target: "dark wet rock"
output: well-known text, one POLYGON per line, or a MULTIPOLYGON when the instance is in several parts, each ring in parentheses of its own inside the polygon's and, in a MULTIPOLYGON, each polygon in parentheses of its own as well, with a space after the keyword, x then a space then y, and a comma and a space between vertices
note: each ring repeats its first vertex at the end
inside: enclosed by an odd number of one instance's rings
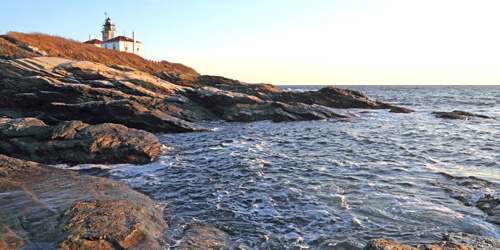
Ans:
POLYGON ((155 159, 161 152, 162 145, 154 135, 148 132, 134 129, 130 129, 122 125, 108 123, 96 125, 90 125, 77 121, 65 121, 56 126, 50 126, 35 118, 22 118, 16 119, 0 118, 0 153, 22 159, 48 163, 67 163, 71 164, 90 163, 148 163, 155 159))
POLYGON ((337 109, 315 104, 310 105, 300 104, 294 105, 290 105, 278 102, 275 102, 271 104, 276 110, 272 120, 276 122, 287 121, 314 120, 320 120, 332 118, 348 118, 356 116, 349 112, 337 109))
POLYGON ((299 102, 293 102, 287 103, 260 98, 255 96, 246 94, 221 90, 213 87, 202 87, 204 88, 195 89, 188 91, 187 95, 190 99, 194 100, 201 106, 209 110, 214 114, 227 121, 231 121, 246 122, 264 120, 270 120, 278 122, 288 121, 319 120, 333 118, 340 118, 353 117, 354 115, 347 112, 317 104, 306 104, 299 102))
POLYGON ((448 182, 439 184, 450 194, 451 197, 456 199, 466 206, 476 207, 484 212, 487 216, 486 221, 500 226, 500 185, 474 177, 455 177, 447 174, 443 174, 446 178, 448 182))
POLYGON ((122 124, 129 127, 136 128, 153 132, 163 132, 167 131, 176 133, 183 132, 203 131, 206 129, 192 123, 169 115, 158 110, 152 110, 141 104, 135 101, 129 100, 113 100, 109 101, 98 101, 84 102, 76 104, 56 103, 51 103, 48 107, 49 114, 39 118, 48 121, 55 121, 82 120, 91 124, 97 124, 109 122, 122 124))
POLYGON ((431 114, 435 114, 437 118, 455 119, 460 120, 468 120, 469 118, 459 114, 452 112, 434 112, 431 114))
POLYGON ((486 119, 494 119, 494 117, 480 114, 476 114, 471 112, 463 111, 462 111, 457 110, 452 112, 463 116, 476 117, 486 119))
POLYGON ((391 107, 389 111, 393 113, 410 113, 415 111, 412 110, 407 108, 401 107, 391 107))
POLYGON ((58 248, 65 249, 160 249, 164 241, 162 233, 167 226, 161 211, 156 208, 154 202, 146 196, 129 188, 125 184, 112 180, 92 176, 78 175, 71 171, 59 169, 33 162, 25 161, 0 155, 0 212, 0 230, 9 234, 0 234, 0 244, 6 244, 11 249, 16 249, 25 244, 32 242, 54 242, 58 248))
POLYGON ((399 107, 379 101, 376 101, 371 99, 359 91, 342 89, 331 87, 326 87, 316 91, 307 91, 303 92, 297 91, 285 91, 269 94, 269 99, 289 104, 292 103, 301 103, 310 105, 315 104, 335 108, 350 108, 373 109, 386 109, 397 108, 399 107))
POLYGON ((460 111, 456 110, 458 111, 446 112, 432 112, 432 114, 434 114, 439 118, 456 119, 463 120, 467 120, 471 118, 472 117, 474 117, 486 119, 494 119, 494 117, 478 114, 473 113, 464 111, 460 111))

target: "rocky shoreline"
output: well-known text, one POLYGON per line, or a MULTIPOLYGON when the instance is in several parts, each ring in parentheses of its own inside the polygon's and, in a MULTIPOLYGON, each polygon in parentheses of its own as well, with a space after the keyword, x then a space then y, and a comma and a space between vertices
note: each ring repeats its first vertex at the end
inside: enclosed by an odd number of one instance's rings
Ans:
MULTIPOLYGON (((269 84, 248 84, 227 78, 175 72, 159 72, 152 75, 129 67, 116 65, 108 66, 92 62, 72 60, 56 57, 33 57, 16 59, 0 59, 0 212, 0 249, 16 249, 36 243, 48 243, 50 248, 75 249, 160 249, 167 244, 172 245, 172 239, 163 232, 168 226, 168 216, 148 197, 116 181, 79 174, 44 164, 127 163, 142 164, 152 162, 161 154, 162 146, 153 133, 174 133, 207 131, 194 122, 202 120, 222 120, 236 122, 267 120, 278 122, 356 117, 348 108, 373 109, 386 109, 391 112, 408 113, 412 110, 368 98, 362 92, 328 87, 315 91, 281 91, 269 84)), ((245 246, 233 246, 225 232, 208 226, 193 224, 175 242, 176 249, 245 249, 245 246)), ((433 246, 417 246, 418 249, 469 249, 472 243, 449 237, 433 246)), ((389 241, 375 240, 368 243, 365 249, 414 249, 409 246, 389 241)), ((498 204, 494 208, 483 206, 487 213, 496 214, 498 204)), ((499 245, 495 239, 484 239, 482 244, 489 243, 499 245)), ((435 114, 443 118, 456 118, 456 115, 435 114)), ((453 114, 489 118, 469 113, 453 114)), ((485 237, 466 236, 479 241, 485 237)))

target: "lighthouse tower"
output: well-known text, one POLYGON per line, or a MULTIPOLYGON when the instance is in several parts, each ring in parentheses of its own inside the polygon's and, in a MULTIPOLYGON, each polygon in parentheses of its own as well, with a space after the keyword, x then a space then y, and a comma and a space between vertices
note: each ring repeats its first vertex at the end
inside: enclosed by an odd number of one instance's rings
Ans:
POLYGON ((103 26, 102 35, 102 40, 103 42, 111 39, 115 37, 116 36, 115 25, 114 25, 112 20, 108 17, 107 17, 103 26))

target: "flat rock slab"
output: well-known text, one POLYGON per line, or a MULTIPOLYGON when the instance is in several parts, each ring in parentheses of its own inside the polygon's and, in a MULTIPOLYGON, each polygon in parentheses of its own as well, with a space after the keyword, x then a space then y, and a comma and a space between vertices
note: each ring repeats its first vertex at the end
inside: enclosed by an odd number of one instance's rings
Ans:
POLYGON ((79 121, 67 121, 55 126, 49 126, 35 118, 22 118, 18 119, 0 118, 0 153, 22 159, 52 164, 61 163, 73 164, 92 163, 133 163, 138 164, 151 162, 160 154, 162 145, 154 135, 145 131, 128 128, 122 125, 108 123, 96 125, 89 125, 79 121))
POLYGON ((363 250, 476 250, 483 249, 481 250, 500 249, 500 240, 482 236, 463 233, 452 233, 448 234, 443 234, 443 239, 432 244, 420 244, 415 247, 389 240, 381 239, 374 239, 369 241, 363 250))
POLYGON ((471 112, 455 110, 456 111, 448 112, 432 112, 432 114, 436 115, 437 118, 455 119, 460 120, 468 120, 473 117, 487 119, 496 119, 493 117, 489 116, 480 114, 476 114, 471 112))
POLYGON ((168 226, 161 211, 155 207, 155 203, 148 197, 129 188, 124 184, 117 181, 102 178, 76 174, 71 171, 0 155, 0 212, 0 231, 7 234, 2 233, 0 239, 0 246, 6 246, 10 249, 16 249, 24 245, 52 242, 57 248, 66 249, 160 249, 163 242, 163 230, 168 226))

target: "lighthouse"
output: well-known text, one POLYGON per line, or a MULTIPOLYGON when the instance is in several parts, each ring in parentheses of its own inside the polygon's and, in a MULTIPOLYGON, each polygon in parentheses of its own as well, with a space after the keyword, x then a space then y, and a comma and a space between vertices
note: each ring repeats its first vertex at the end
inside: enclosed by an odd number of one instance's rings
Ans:
POLYGON ((108 17, 105 19, 105 23, 103 24, 102 37, 102 41, 106 41, 111 39, 115 37, 116 35, 115 25, 113 24, 113 20, 108 17))
POLYGON ((106 17, 104 25, 103 23, 102 36, 102 41, 95 39, 91 36, 88 38, 91 40, 84 42, 84 43, 107 49, 115 50, 120 51, 131 53, 139 56, 144 57, 144 44, 136 40, 136 31, 132 32, 132 38, 124 36, 116 36, 115 23, 114 25, 113 20, 108 17, 106 12, 106 17))

